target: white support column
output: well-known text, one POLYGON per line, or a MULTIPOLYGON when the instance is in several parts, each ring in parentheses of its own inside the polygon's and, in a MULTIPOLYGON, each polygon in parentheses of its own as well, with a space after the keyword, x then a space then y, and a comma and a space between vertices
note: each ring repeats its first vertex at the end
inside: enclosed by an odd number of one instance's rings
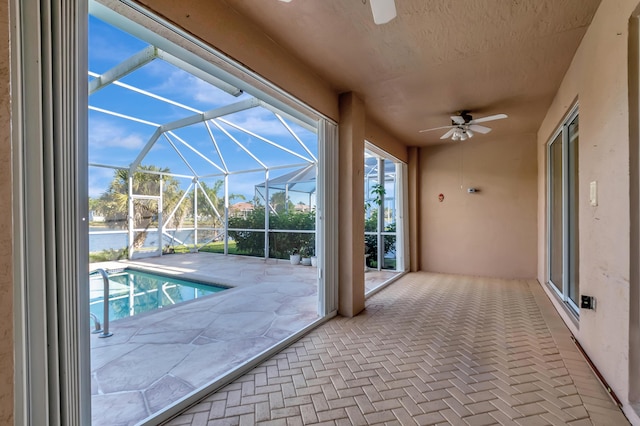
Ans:
POLYGON ((396 224, 396 272, 408 271, 409 265, 407 253, 410 253, 409 239, 406 234, 409 226, 408 179, 407 165, 403 163, 396 163, 396 214, 395 218, 396 224))
POLYGON ((269 169, 265 169, 265 204, 266 202, 265 209, 265 228, 264 257, 267 260, 269 256, 269 219, 271 208, 270 209, 269 190, 269 169))
POLYGON ((285 194, 284 198, 285 202, 285 213, 287 214, 289 213, 288 209, 289 195, 289 183, 286 183, 285 186, 285 194))
MULTIPOLYGON (((379 272, 382 268, 384 260, 384 236, 381 234, 384 230, 384 209, 385 195, 383 194, 381 200, 378 192, 378 199, 381 201, 377 208, 378 210, 377 237, 377 269, 379 272)), ((378 160, 378 185, 381 185, 384 190, 385 187, 385 162, 383 158, 379 157, 378 160)))
POLYGON ((198 249, 197 245, 198 243, 198 191, 197 178, 194 178, 193 182, 194 184, 194 204, 193 208, 194 224, 194 249, 197 253, 198 249))
POLYGON ((316 197, 316 246, 318 281, 318 315, 325 316, 338 309, 338 266, 339 259, 338 224, 338 130, 336 125, 321 119, 318 124, 318 157, 316 197))
POLYGON ((127 218, 128 224, 128 258, 129 260, 133 259, 134 250, 135 226, 134 210, 133 187, 133 177, 134 173, 130 168, 128 178, 128 214, 127 218))
POLYGON ((229 213, 229 175, 225 173, 224 180, 224 254, 228 256, 228 235, 229 213))
POLYGON ((164 234, 163 213, 163 205, 164 199, 163 195, 164 189, 164 176, 160 175, 160 183, 159 187, 160 191, 158 203, 158 248, 161 256, 162 256, 163 250, 162 243, 164 234))

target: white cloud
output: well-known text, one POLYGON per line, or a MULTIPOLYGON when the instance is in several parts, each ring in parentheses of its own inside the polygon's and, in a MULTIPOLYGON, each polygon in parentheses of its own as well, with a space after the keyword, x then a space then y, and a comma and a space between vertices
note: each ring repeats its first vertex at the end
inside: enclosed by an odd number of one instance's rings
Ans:
MULTIPOLYGON (((194 101, 207 106, 206 108, 212 108, 229 103, 231 96, 212 85, 180 69, 172 69, 168 72, 166 64, 155 61, 147 66, 149 72, 156 76, 161 76, 163 79, 162 83, 150 89, 150 91, 168 96, 175 95, 179 95, 181 99, 186 96, 194 101)), ((187 105, 196 108, 199 106, 193 105, 187 105)))
POLYGON ((146 139, 140 134, 132 131, 125 126, 119 125, 107 119, 95 118, 91 118, 89 122, 89 144, 90 150, 118 148, 131 149, 135 149, 139 150, 146 143, 146 139))
POLYGON ((88 189, 89 197, 96 198, 100 197, 108 188, 108 186, 113 179, 114 174, 114 170, 106 168, 98 167, 89 167, 88 180, 88 189))
MULTIPOLYGON (((273 113, 260 107, 258 107, 228 116, 222 117, 223 119, 251 132, 277 143, 282 143, 282 141, 274 138, 293 138, 289 132, 275 116, 273 113)), ((222 125, 226 127, 227 124, 222 125)))

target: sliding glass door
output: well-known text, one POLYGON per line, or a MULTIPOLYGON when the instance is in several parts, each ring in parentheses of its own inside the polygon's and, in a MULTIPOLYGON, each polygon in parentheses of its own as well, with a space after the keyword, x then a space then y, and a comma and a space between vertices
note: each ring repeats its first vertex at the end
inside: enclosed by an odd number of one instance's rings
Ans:
POLYGON ((579 233, 578 222, 579 216, 578 199, 578 182, 579 126, 578 111, 577 106, 558 130, 549 143, 547 149, 548 162, 547 167, 548 234, 547 245, 547 280, 562 299, 577 313, 579 309, 579 233))

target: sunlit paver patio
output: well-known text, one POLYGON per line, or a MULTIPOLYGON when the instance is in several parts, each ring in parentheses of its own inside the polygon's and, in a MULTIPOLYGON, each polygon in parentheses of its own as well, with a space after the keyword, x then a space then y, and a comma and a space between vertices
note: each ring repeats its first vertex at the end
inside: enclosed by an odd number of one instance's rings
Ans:
MULTIPOLYGON (((166 256, 133 261, 92 264, 92 268, 120 269, 129 266, 187 278, 228 285, 234 288, 217 294, 144 314, 112 322, 110 328, 114 335, 104 339, 92 334, 91 339, 91 377, 93 425, 133 424, 221 376, 259 354, 318 319, 317 276, 316 268, 290 264, 287 260, 265 259, 198 253, 166 256)), ((369 271, 365 276, 367 292, 399 274, 392 272, 369 271)))

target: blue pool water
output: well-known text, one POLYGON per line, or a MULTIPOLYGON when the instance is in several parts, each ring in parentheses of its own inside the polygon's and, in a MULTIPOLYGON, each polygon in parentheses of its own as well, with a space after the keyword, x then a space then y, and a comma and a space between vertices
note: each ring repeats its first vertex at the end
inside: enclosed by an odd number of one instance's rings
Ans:
MULTIPOLYGON (((147 312, 183 302, 199 298, 228 289, 228 287, 218 285, 201 283, 189 280, 131 269, 127 268, 117 273, 109 274, 110 287, 109 304, 109 317, 111 321, 147 312)), ((103 280, 100 274, 90 276, 90 310, 101 322, 103 315, 103 280)))

